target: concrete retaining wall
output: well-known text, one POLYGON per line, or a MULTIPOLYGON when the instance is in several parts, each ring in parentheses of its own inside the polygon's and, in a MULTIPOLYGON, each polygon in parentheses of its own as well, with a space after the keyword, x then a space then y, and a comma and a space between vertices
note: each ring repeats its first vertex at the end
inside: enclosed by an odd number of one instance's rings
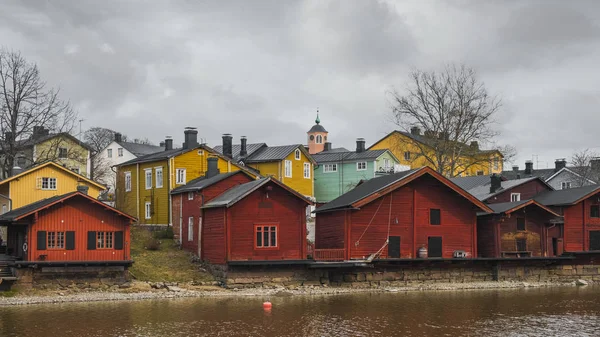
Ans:
POLYGON ((24 289, 39 288, 43 289, 50 288, 62 288, 71 287, 100 289, 122 284, 128 282, 129 278, 129 274, 124 266, 72 266, 70 267, 51 267, 29 268, 13 268, 13 271, 18 280, 13 287, 24 289))

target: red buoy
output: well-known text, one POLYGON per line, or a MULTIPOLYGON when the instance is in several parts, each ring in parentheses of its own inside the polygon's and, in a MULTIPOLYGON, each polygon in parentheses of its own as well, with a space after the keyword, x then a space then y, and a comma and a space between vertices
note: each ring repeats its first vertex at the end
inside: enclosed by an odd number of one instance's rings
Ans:
POLYGON ((263 303, 263 309, 267 311, 270 311, 272 308, 272 303, 268 301, 267 301, 263 303))

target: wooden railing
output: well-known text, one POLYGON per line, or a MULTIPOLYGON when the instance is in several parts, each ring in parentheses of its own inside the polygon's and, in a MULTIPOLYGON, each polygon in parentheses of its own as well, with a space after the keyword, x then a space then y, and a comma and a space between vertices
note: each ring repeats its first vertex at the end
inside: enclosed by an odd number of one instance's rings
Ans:
POLYGON ((314 249, 313 258, 314 260, 319 261, 343 261, 345 258, 345 249, 341 248, 343 249, 314 249))

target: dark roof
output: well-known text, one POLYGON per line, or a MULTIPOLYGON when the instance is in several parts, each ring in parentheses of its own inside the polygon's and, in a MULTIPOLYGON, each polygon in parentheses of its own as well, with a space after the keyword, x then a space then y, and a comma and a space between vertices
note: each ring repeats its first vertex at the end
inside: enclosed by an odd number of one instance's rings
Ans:
POLYGON ((577 203, 581 199, 587 196, 596 192, 600 192, 600 185, 590 185, 583 187, 559 190, 545 192, 538 195, 534 198, 536 201, 543 205, 548 206, 571 205, 577 203))
POLYGON ((252 156, 248 156, 245 161, 249 163, 262 162, 281 160, 285 159, 291 152, 298 148, 303 148, 302 144, 295 144, 293 145, 275 146, 262 148, 254 153, 252 156))
POLYGON ((389 150, 383 149, 380 150, 368 150, 361 152, 350 151, 346 152, 337 152, 327 151, 318 153, 312 155, 317 163, 334 162, 347 161, 370 160, 374 160, 389 150))
POLYGON ((341 148, 334 148, 330 150, 326 151, 319 152, 319 154, 324 153, 334 153, 345 152, 349 152, 351 151, 343 147, 339 147, 341 148))
POLYGON ((503 213, 514 208, 527 203, 531 201, 531 199, 526 199, 528 200, 523 200, 515 202, 507 202, 501 203, 491 204, 487 205, 494 211, 494 214, 498 214, 503 213))
POLYGON ((201 190, 210 186, 227 178, 239 173, 243 173, 243 171, 234 171, 234 172, 219 174, 210 178, 202 177, 194 179, 187 183, 186 185, 178 187, 171 191, 171 194, 175 194, 192 191, 196 191, 201 190))
POLYGON ((509 180, 521 179, 531 177, 540 177, 545 181, 552 175, 557 172, 553 167, 548 169, 538 169, 532 170, 531 174, 525 174, 525 170, 520 170, 516 171, 512 170, 503 171, 502 176, 509 180))
POLYGON ((132 164, 150 162, 167 159, 180 154, 197 149, 206 149, 210 150, 204 145, 200 145, 190 149, 185 149, 181 148, 157 152, 142 156, 123 163, 116 165, 119 166, 130 165, 132 164))
POLYGON ((59 133, 53 133, 45 135, 41 135, 34 138, 32 137, 25 139, 16 141, 16 147, 27 147, 35 145, 40 143, 60 136, 64 136, 70 139, 86 149, 91 151, 91 147, 87 144, 81 141, 69 133, 65 132, 59 133))
POLYGON ((373 178, 364 182, 353 189, 326 204, 316 209, 315 213, 331 210, 349 207, 356 202, 363 199, 368 196, 411 175, 416 172, 424 168, 419 168, 410 170, 373 178))
MULTIPOLYGON (((263 147, 265 147, 268 145, 265 143, 255 143, 253 144, 247 144, 247 145, 246 149, 247 153, 246 157, 248 157, 255 153, 255 152, 263 147)), ((236 162, 243 158, 240 157, 241 144, 235 144, 237 145, 232 145, 232 152, 233 158, 236 162)), ((217 152, 222 154, 222 145, 218 145, 213 148, 217 152)))
MULTIPOLYGON (((541 179, 537 177, 531 177, 522 179, 501 181, 501 187, 493 193, 490 193, 491 180, 489 176, 483 176, 487 179, 471 177, 455 178, 450 180, 467 191, 478 199, 484 201, 492 197, 533 180, 541 179), (484 183, 477 186, 478 182, 484 183)), ((553 189, 546 184, 543 180, 539 180, 550 189, 553 189)))
POLYGON ((203 208, 222 207, 228 207, 241 199, 245 196, 253 191, 263 185, 271 179, 269 178, 263 178, 257 180, 236 186, 226 191, 203 206, 203 208))
POLYGON ((320 124, 316 124, 306 133, 321 132, 327 132, 325 128, 321 125, 320 124))
POLYGON ((164 151, 164 147, 146 144, 141 144, 129 142, 117 142, 119 145, 131 153, 138 157, 141 156, 150 154, 162 151, 164 151))
POLYGON ((463 189, 467 191, 474 188, 482 185, 489 184, 491 180, 490 176, 486 175, 481 175, 479 176, 457 177, 451 178, 450 180, 457 185, 463 189))

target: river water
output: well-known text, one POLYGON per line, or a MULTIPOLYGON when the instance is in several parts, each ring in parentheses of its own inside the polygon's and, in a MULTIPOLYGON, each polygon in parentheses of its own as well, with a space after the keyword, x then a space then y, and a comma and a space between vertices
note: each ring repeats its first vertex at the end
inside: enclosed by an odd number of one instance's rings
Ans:
POLYGON ((600 336, 600 287, 560 288, 505 290, 416 292, 317 296, 272 297, 273 310, 266 314, 262 308, 263 298, 205 298, 127 302, 71 303, 0 308, 0 336, 71 337, 114 336, 487 336, 600 336))

